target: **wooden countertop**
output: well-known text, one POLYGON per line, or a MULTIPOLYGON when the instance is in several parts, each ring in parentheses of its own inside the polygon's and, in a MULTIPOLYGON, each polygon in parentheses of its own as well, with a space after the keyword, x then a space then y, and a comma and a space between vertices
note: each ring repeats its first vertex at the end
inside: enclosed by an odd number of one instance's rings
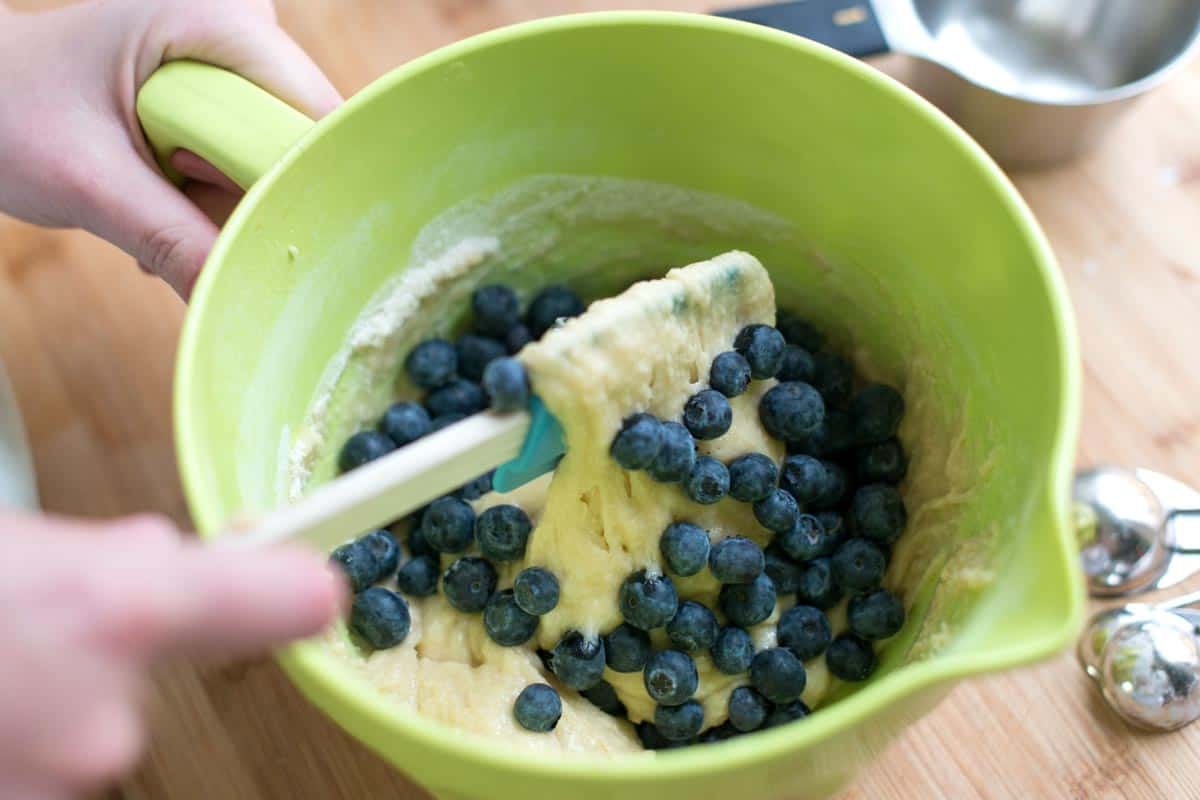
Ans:
MULTIPOLYGON (((1098 152, 1072 166, 1014 177, 1053 243, 1077 310, 1086 374, 1081 464, 1106 461, 1149 466, 1194 482, 1200 478, 1200 368, 1194 343, 1200 331, 1200 63, 1195 63, 1134 109, 1098 152)), ((170 415, 172 365, 183 306, 165 286, 141 274, 123 253, 80 232, 45 232, 0 216, 0 347, 29 425, 44 506, 55 513, 105 517, 150 509, 189 522, 175 470, 170 415)), ((1200 797, 1200 725, 1169 735, 1134 734, 1107 712, 1068 654, 1040 666, 964 683, 864 771, 845 798, 1200 797)), ((307 703, 268 659, 229 664, 174 666, 159 673, 150 703, 151 735, 147 759, 113 796, 136 798, 239 798, 424 797, 423 793, 345 734, 307 703)), ((347 95, 401 62, 458 38, 508 23, 556 13, 645 4, 594 0, 446 0, 412 3, 371 0, 287 0, 279 2, 281 20, 347 95)), ((656 2, 657 7, 704 11, 699 0, 656 2)))

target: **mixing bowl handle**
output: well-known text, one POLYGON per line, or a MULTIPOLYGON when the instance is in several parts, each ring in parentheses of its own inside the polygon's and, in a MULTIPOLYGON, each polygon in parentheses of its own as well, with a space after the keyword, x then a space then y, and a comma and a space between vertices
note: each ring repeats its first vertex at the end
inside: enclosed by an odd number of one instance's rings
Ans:
POLYGON ((177 183, 183 179, 168 163, 171 153, 180 148, 190 150, 209 162, 242 188, 248 188, 272 167, 313 124, 312 120, 251 82, 229 71, 203 63, 181 60, 165 64, 152 74, 139 91, 136 104, 137 114, 160 165, 170 178, 177 183))
POLYGON ((872 3, 867 0, 849 4, 844 0, 797 0, 792 2, 786 2, 718 11, 715 15, 755 23, 805 37, 858 58, 890 51, 890 47, 872 3))

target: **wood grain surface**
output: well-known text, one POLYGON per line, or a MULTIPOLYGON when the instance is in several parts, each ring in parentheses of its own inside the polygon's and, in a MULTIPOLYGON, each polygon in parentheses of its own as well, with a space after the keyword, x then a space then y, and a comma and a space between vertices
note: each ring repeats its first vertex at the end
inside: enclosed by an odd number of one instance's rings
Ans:
MULTIPOLYGON (((1138 106, 1094 155, 1065 168, 1013 177, 1052 239, 1077 310, 1087 375, 1080 463, 1109 461, 1146 466, 1200 481, 1200 365, 1195 350, 1200 324, 1200 64, 1194 64, 1138 106)), ((0 217, 0 349, 27 418, 44 506, 52 512, 103 517, 150 509, 189 522, 175 469, 170 414, 172 366, 183 306, 165 286, 145 276, 119 251, 80 232, 47 232, 0 217)), ((1132 733, 1105 710, 1069 655, 1039 666, 962 684, 934 712, 906 732, 860 776, 845 798, 1121 798, 1200 797, 1200 726, 1166 736, 1132 733)), ((160 671, 148 702, 151 731, 146 761, 112 795, 133 798, 245 798, 424 797, 423 793, 337 728, 305 701, 268 659, 217 665, 179 665, 160 671)), ((585 0, 290 0, 278 3, 281 20, 347 95, 402 62, 456 39, 511 22, 564 12, 642 4, 585 0)), ((657 7, 704 11, 704 2, 673 0, 657 7)), ((26 0, 18 8, 47 5, 26 0)))

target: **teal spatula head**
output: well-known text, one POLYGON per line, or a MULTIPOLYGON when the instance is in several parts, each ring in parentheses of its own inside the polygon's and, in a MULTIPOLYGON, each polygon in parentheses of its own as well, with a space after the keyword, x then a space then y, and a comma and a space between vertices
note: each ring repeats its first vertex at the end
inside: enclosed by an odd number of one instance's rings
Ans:
POLYGON ((541 399, 534 395, 530 402, 531 423, 518 457, 497 467, 493 477, 493 488, 499 492, 509 492, 554 469, 565 451, 562 428, 559 422, 546 408, 541 399))

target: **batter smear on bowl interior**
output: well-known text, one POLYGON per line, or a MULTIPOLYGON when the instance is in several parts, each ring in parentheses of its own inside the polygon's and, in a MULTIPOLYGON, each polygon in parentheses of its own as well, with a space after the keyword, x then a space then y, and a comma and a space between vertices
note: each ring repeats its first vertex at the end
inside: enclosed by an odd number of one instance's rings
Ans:
MULTIPOLYGON (((563 686, 542 658, 572 632, 600 640, 624 622, 618 599, 623 582, 642 569, 651 578, 666 572, 661 537, 673 522, 687 522, 706 530, 712 545, 730 537, 745 537, 765 549, 780 536, 767 528, 755 505, 726 496, 715 503, 697 503, 675 482, 657 482, 644 470, 623 469, 610 452, 614 437, 631 414, 644 411, 662 420, 678 420, 689 398, 709 388, 711 365, 749 325, 773 326, 776 320, 774 289, 765 268, 749 253, 731 252, 711 260, 671 270, 664 278, 637 283, 618 296, 593 302, 583 315, 565 321, 519 351, 533 390, 562 423, 568 451, 553 472, 507 495, 488 493, 471 502, 476 513, 501 504, 515 505, 528 514, 534 526, 521 559, 496 564, 498 590, 511 589, 515 576, 526 567, 542 567, 558 578, 559 604, 540 618, 534 636, 524 645, 505 647, 490 639, 479 614, 462 613, 449 603, 441 587, 430 597, 408 597, 412 627, 400 645, 370 652, 341 628, 330 632, 327 644, 389 698, 456 727, 506 739, 523 748, 548 751, 629 752, 643 749, 634 725, 656 721, 656 707, 641 671, 621 672, 605 667, 603 678, 624 708, 624 716, 612 716, 577 692, 563 686), (520 726, 513 714, 514 701, 527 685, 550 683, 562 697, 562 717, 549 733, 534 733, 520 726)), ((767 434, 760 420, 760 402, 779 381, 769 378, 750 382, 747 389, 728 400, 733 422, 723 434, 696 442, 697 454, 727 464, 748 453, 762 454, 778 465, 785 461, 785 443, 767 434)), ((705 731, 730 731, 731 692, 752 684, 752 670, 731 674, 716 667, 708 647, 691 651, 699 679, 692 698, 702 706, 705 731)), ((715 611, 724 626, 722 585, 707 567, 687 576, 669 575, 680 601, 693 601, 715 611)), ((781 587, 769 616, 748 628, 756 653, 776 649, 779 617, 796 603, 795 587, 781 587)), ((804 660, 805 685, 800 700, 810 709, 819 703, 833 682, 822 651, 804 660)), ((846 629, 846 597, 825 611, 834 635, 846 629)), ((660 626, 649 633, 654 651, 679 648, 660 626)), ((479 552, 473 543, 466 552, 440 555, 440 569, 479 552)), ((783 700, 765 708, 786 716, 802 706, 783 700)), ((395 588, 394 572, 382 585, 395 588)))

